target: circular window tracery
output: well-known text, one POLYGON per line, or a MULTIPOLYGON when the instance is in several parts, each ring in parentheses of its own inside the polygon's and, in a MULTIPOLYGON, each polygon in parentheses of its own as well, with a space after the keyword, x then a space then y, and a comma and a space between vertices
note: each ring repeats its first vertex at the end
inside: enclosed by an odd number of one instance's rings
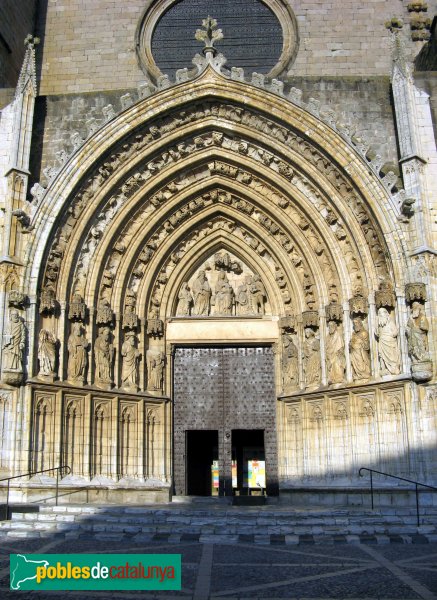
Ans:
POLYGON ((224 38, 216 48, 226 56, 228 66, 242 67, 249 73, 255 71, 274 77, 289 69, 297 52, 298 38, 296 20, 287 0, 232 0, 188 0, 149 0, 139 24, 136 37, 138 59, 142 68, 151 80, 155 80, 164 73, 174 77, 175 70, 186 67, 192 68, 192 58, 202 50, 201 45, 194 39, 195 31, 201 26, 202 20, 209 15, 218 21, 218 27, 223 30, 224 38))

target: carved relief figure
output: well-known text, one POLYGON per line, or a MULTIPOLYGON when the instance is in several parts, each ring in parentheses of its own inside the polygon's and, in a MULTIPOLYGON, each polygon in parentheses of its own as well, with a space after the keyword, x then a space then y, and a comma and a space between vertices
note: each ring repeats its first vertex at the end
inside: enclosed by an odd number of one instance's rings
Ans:
POLYGON ((252 278, 251 288, 251 296, 252 310, 255 314, 259 314, 264 315, 264 303, 266 296, 266 291, 264 286, 259 275, 255 274, 252 278))
POLYGON ((188 282, 183 282, 178 296, 177 316, 188 316, 190 313, 190 309, 193 302, 193 297, 188 286, 188 282))
POLYGON ((305 330, 305 338, 303 350, 304 356, 304 367, 305 381, 307 386, 315 386, 320 384, 321 376, 320 344, 320 341, 317 339, 315 331, 308 326, 305 330))
POLYGON ((10 315, 9 334, 4 335, 5 341, 3 347, 3 370, 22 371, 23 369, 23 357, 26 339, 26 329, 24 324, 19 315, 18 310, 11 310, 10 315))
POLYGON ((357 381, 370 379, 371 374, 370 351, 370 344, 369 335, 364 326, 362 319, 358 317, 353 319, 353 331, 349 346, 351 363, 352 367, 353 379, 357 381))
POLYGON ((198 316, 209 316, 210 307, 211 289, 204 270, 201 270, 196 278, 193 283, 193 293, 194 305, 192 314, 198 316))
POLYGON ((123 359, 122 372, 122 386, 128 389, 132 389, 137 390, 138 374, 138 365, 140 354, 136 347, 136 337, 134 332, 130 331, 126 333, 124 342, 121 349, 121 355, 123 359))
POLYGON ((400 358, 397 340, 398 334, 398 328, 390 316, 389 312, 384 307, 378 308, 378 331, 377 335, 381 375, 397 375, 400 371, 400 358))
POLYGON ((411 314, 407 324, 406 332, 408 344, 408 351, 412 361, 422 361, 429 360, 428 343, 427 335, 429 328, 429 323, 424 313, 422 305, 418 302, 413 302, 411 309, 411 314))
POLYGON ((344 342, 341 328, 336 321, 330 320, 328 326, 328 334, 326 342, 326 353, 327 369, 328 383, 332 384, 341 383, 343 382, 346 365, 344 349, 344 342))
POLYGON ((287 333, 283 335, 283 358, 282 363, 283 389, 286 390, 298 387, 299 374, 298 371, 298 349, 293 340, 292 335, 287 333))
POLYGON ((249 274, 244 277, 244 282, 237 288, 236 301, 236 309, 238 315, 246 315, 252 313, 251 296, 251 292, 250 288, 252 283, 252 278, 249 274))
POLYGON ((227 276, 225 271, 220 271, 219 273, 214 301, 215 301, 215 314, 222 315, 232 315, 232 310, 234 298, 234 291, 228 280, 227 276))
POLYGON ((68 365, 67 369, 68 373, 68 379, 72 381, 78 381, 82 383, 85 381, 85 374, 88 364, 87 349, 89 344, 88 340, 84 337, 81 323, 75 322, 72 325, 72 329, 68 341, 68 365))
POLYGON ((109 327, 104 327, 99 330, 99 333, 94 345, 94 354, 96 366, 96 381, 105 384, 112 384, 112 364, 114 352, 113 346, 111 343, 111 335, 109 327))
POLYGON ((39 376, 52 376, 55 374, 56 352, 56 339, 53 333, 42 328, 39 335, 38 349, 39 371, 39 376))
POLYGON ((164 363, 165 357, 163 352, 157 353, 148 352, 147 355, 148 384, 148 390, 157 391, 162 391, 163 387, 163 379, 164 363))

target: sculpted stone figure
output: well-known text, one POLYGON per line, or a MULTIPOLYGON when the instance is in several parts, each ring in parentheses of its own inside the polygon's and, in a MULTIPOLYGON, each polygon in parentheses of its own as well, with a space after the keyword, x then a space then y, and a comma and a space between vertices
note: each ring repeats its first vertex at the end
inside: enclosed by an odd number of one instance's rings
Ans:
POLYGON ((193 283, 193 293, 194 305, 193 309, 192 314, 198 316, 208 316, 210 309, 211 289, 204 270, 201 270, 196 278, 193 283))
POLYGON ((413 302, 411 309, 411 314, 407 324, 406 332, 408 344, 408 351, 412 361, 422 361, 429 360, 428 341, 427 335, 429 328, 429 323, 424 313, 422 305, 418 302, 413 302))
POLYGON ((264 286, 259 275, 255 274, 252 278, 251 287, 250 285, 252 310, 255 314, 259 314, 264 315, 264 303, 266 296, 266 291, 264 286))
POLYGON ((382 306, 378 311, 378 329, 377 338, 379 343, 378 346, 381 375, 396 375, 400 373, 400 359, 397 339, 398 335, 398 328, 390 316, 389 312, 382 306))
POLYGON ((157 353, 148 352, 147 355, 148 384, 148 390, 157 391, 162 391, 163 385, 163 380, 164 362, 165 358, 163 352, 157 353))
POLYGON ((307 386, 316 386, 320 385, 321 377, 320 341, 316 336, 315 331, 309 327, 305 327, 305 338, 303 350, 304 360, 304 366, 305 382, 307 386))
POLYGON ((283 390, 287 390, 297 388, 299 380, 298 365, 298 349, 293 340, 291 334, 284 333, 283 338, 283 362, 282 366, 283 390))
POLYGON ((234 296, 234 291, 228 280, 227 276, 225 271, 221 271, 220 270, 216 287, 215 300, 215 314, 222 315, 231 315, 232 311, 234 296))
POLYGON ((189 288, 187 282, 183 282, 178 296, 177 316, 188 316, 190 313, 190 309, 193 302, 193 298, 189 288))
POLYGON ((370 344, 369 335, 365 328, 361 318, 357 317, 353 319, 353 331, 350 342, 349 347, 353 378, 355 381, 368 380, 371 375, 370 348, 370 344))
POLYGON ((123 359, 122 370, 122 386, 127 389, 137 391, 138 389, 138 365, 140 354, 136 347, 136 337, 134 331, 130 331, 126 333, 124 342, 121 349, 121 355, 123 359))
POLYGON ((110 386, 112 383, 112 366, 114 350, 113 346, 111 343, 111 335, 109 327, 102 327, 100 330, 94 345, 94 354, 96 366, 96 382, 110 386))
POLYGON ((346 365, 344 349, 344 342, 341 329, 336 321, 330 320, 328 326, 328 334, 326 341, 326 356, 328 383, 330 384, 343 383, 346 365))
POLYGON ((53 333, 47 330, 42 329, 39 334, 38 352, 39 368, 38 376, 49 377, 53 377, 55 374, 56 352, 56 339, 53 333))
POLYGON ((72 329, 68 341, 68 365, 67 369, 68 375, 68 379, 74 382, 84 383, 86 370, 88 365, 88 360, 87 351, 89 343, 87 339, 84 337, 82 327, 79 322, 74 322, 72 325, 72 329))
POLYGON ((24 324, 19 315, 18 310, 11 310, 10 313, 9 334, 4 335, 5 341, 3 347, 3 371, 16 371, 21 373, 23 369, 23 357, 26 339, 26 329, 24 324))
POLYGON ((252 278, 250 275, 246 275, 242 284, 237 288, 236 301, 236 309, 238 315, 246 315, 252 313, 251 294, 250 288, 252 283, 252 278))

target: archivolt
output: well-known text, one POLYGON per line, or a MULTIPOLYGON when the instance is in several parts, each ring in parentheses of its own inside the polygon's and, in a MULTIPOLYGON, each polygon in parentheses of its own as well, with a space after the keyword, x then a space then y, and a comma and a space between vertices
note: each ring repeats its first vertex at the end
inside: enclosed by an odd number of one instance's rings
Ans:
MULTIPOLYGON (((47 266, 44 286, 58 279, 57 299, 68 302, 73 266, 90 234, 96 242, 101 238, 87 295, 89 303, 97 302, 98 282, 112 244, 116 253, 121 249, 119 238, 133 213, 147 216, 147 233, 170 217, 170 213, 191 198, 177 186, 189 172, 195 181, 199 170, 209 163, 221 161, 229 170, 208 170, 209 184, 214 177, 238 197, 251 202, 260 210, 263 202, 269 218, 286 226, 285 234, 304 252, 312 248, 304 231, 289 213, 301 213, 316 230, 322 244, 332 252, 329 261, 339 265, 336 276, 341 283, 342 300, 353 292, 344 259, 345 251, 342 242, 348 236, 348 253, 352 254, 359 270, 366 274, 365 286, 375 288, 379 278, 393 275, 393 266, 383 258, 390 254, 402 255, 401 236, 389 195, 361 158, 334 131, 307 112, 273 95, 238 82, 225 80, 208 68, 198 80, 172 88, 127 110, 95 135, 59 174, 36 217, 35 243, 30 254, 36 258, 45 252, 47 266), (113 221, 105 233, 98 228, 112 211, 113 221), (272 116, 266 117, 265 110, 267 95, 272 116), (246 101, 243 107, 233 99, 243 95, 246 101), (237 169, 243 176, 229 177, 231 169, 237 169), (55 242, 50 250, 46 244, 51 233, 55 242), (67 219, 61 219, 61 214, 70 205, 67 219), (268 200, 262 189, 273 190, 268 200), (51 226, 56 215, 59 219, 55 229, 51 226), (190 106, 185 105, 188 91, 191 99, 190 106), (252 182, 243 182, 244 173, 252 182)), ((136 243, 122 259, 126 264, 140 253, 140 243, 148 234, 143 230, 136 235, 136 243)), ((36 260, 30 275, 34 288, 41 273, 36 260)), ((329 301, 328 291, 319 285, 320 303, 329 301)), ((394 273, 396 283, 403 283, 400 267, 394 273)), ((319 268, 315 259, 311 275, 317 276, 319 268)), ((260 236, 263 227, 251 223, 260 236)))

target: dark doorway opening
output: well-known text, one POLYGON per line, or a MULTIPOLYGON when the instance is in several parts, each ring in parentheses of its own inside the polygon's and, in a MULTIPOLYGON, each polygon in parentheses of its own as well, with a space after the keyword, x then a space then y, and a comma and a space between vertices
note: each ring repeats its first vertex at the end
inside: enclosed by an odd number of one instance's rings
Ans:
POLYGON ((236 430, 232 430, 232 483, 233 493, 237 495, 245 495, 264 494, 266 486, 265 452, 264 441, 264 430, 260 429, 236 430))
POLYGON ((218 495, 218 430, 188 430, 186 433, 186 491, 187 495, 205 496, 218 495))

